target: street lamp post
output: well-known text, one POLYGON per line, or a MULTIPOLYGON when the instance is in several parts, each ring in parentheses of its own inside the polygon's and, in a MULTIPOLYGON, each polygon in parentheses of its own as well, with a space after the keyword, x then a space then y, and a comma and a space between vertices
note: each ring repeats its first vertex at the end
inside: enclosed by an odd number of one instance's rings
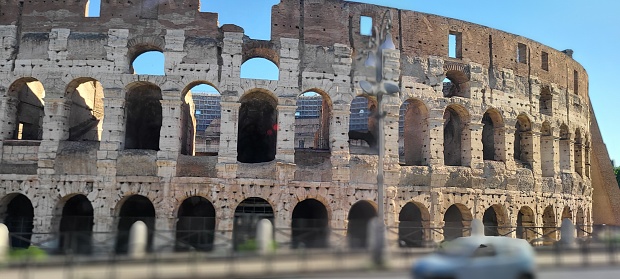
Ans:
POLYGON ((378 217, 375 223, 374 245, 371 249, 373 261, 377 266, 384 266, 385 239, 384 190, 384 166, 383 162, 385 150, 384 123, 385 113, 382 106, 382 101, 383 95, 394 95, 398 93, 400 89, 397 83, 390 80, 385 80, 384 73, 384 50, 394 50, 395 46, 392 39, 391 30, 392 26, 391 15, 391 11, 387 10, 384 14, 381 23, 380 28, 374 27, 374 35, 369 41, 369 48, 365 51, 368 55, 364 65, 375 70, 375 77, 360 81, 360 85, 363 91, 368 94, 376 97, 377 101, 377 112, 375 116, 378 122, 378 168, 377 172, 378 210, 378 217))

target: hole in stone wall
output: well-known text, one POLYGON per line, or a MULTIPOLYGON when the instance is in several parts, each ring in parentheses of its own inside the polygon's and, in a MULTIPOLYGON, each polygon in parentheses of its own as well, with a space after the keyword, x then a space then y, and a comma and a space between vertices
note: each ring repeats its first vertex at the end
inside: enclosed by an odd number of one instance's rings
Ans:
POLYGON ((420 205, 409 201, 402 209, 399 214, 399 224, 398 228, 399 244, 400 247, 424 247, 426 237, 428 237, 424 227, 424 223, 427 223, 429 218, 427 210, 420 205))
POLYGON ((462 58, 462 32, 450 31, 448 37, 448 56, 451 58, 462 58))
POLYGON ((5 139, 41 140, 43 132, 44 101, 45 91, 42 84, 34 78, 23 78, 13 83, 9 88, 9 98, 13 100, 6 108, 6 115, 10 115, 15 117, 14 121, 9 121, 14 125, 7 125, 7 130, 2 131, 5 139))
POLYGON ((443 116, 444 122, 444 164, 448 166, 462 166, 462 155, 461 151, 464 127, 464 119, 462 119, 462 115, 453 107, 449 106, 446 109, 443 116))
POLYGON ((189 251, 193 250, 204 251, 212 251, 215 237, 215 230, 216 220, 215 209, 210 201, 202 197, 194 196, 184 200, 179 209, 178 214, 178 220, 176 226, 176 238, 175 251, 189 251))
POLYGON ((127 94, 125 106, 126 110, 125 149, 138 149, 159 150, 159 144, 162 121, 162 107, 161 102, 162 98, 161 89, 153 84, 145 83, 131 84, 127 94))
POLYGON ((574 83, 573 86, 573 93, 575 94, 579 94, 579 75, 577 71, 575 70, 574 69, 573 76, 574 83))
POLYGON ((219 149, 221 121, 221 105, 220 107, 221 96, 218 90, 212 86, 204 83, 193 86, 186 94, 182 108, 181 122, 182 124, 182 130, 181 141, 182 139, 181 153, 186 155, 207 156, 217 156, 219 149))
POLYGON ((542 51, 541 56, 541 69, 542 69, 546 71, 550 70, 549 69, 548 60, 548 53, 544 51, 542 51))
POLYGON ((376 208, 370 202, 366 201, 359 201, 354 204, 351 208, 349 212, 348 218, 347 235, 349 246, 351 248, 366 248, 368 244, 367 239, 368 226, 371 219, 377 216, 376 208))
POLYGON ((241 105, 239 110, 238 137, 237 149, 238 153, 237 160, 243 163, 255 163, 268 162, 275 159, 277 136, 278 127, 277 126, 278 121, 277 102, 269 93, 261 91, 253 91, 243 96, 240 101, 241 105))
POLYGON ((3 221, 10 233, 10 244, 12 248, 28 248, 31 243, 32 231, 34 227, 34 208, 29 198, 22 194, 17 194, 11 197, 6 208, 6 216, 3 221))
POLYGON ((401 164, 406 165, 414 165, 418 166, 427 164, 427 154, 428 150, 426 142, 429 136, 428 129, 428 111, 424 103, 418 100, 408 100, 401 105, 399 112, 399 159, 401 164))
POLYGON ((569 130, 567 125, 563 123, 560 127, 560 170, 569 172, 571 169, 570 135, 569 130))
POLYGON ((65 203, 62 212, 62 216, 60 224, 60 232, 59 249, 61 253, 75 254, 90 254, 92 250, 92 231, 94 223, 94 213, 92 205, 86 196, 80 194, 72 197, 65 203))
POLYGON ((69 135, 68 140, 73 141, 99 141, 101 138, 103 124, 104 110, 103 97, 104 99, 103 89, 102 85, 97 80, 86 78, 75 80, 70 83, 67 89, 67 94, 66 98, 70 100, 71 104, 68 121, 69 129, 69 135))
POLYGON ((553 115, 553 99, 552 94, 549 87, 545 86, 540 89, 542 90, 541 91, 539 101, 539 113, 551 116, 553 115))
POLYGON ((517 238, 524 239, 528 241, 536 238, 538 234, 535 227, 535 218, 533 210, 527 206, 523 206, 519 211, 517 217, 517 221, 516 234, 517 238))
POLYGON ((355 154, 376 154, 377 137, 378 129, 374 115, 376 108, 376 100, 365 96, 358 96, 351 101, 350 112, 349 133, 348 131, 350 153, 355 154))
POLYGON ((279 80, 279 70, 276 64, 267 59, 263 58, 253 58, 249 59, 241 65, 240 76, 242 78, 252 79, 275 80, 279 80))
POLYGON ((371 17, 365 16, 361 16, 360 19, 360 35, 365 36, 372 36, 373 30, 373 18, 371 17))
POLYGON ((302 149, 329 150, 329 128, 331 117, 330 105, 328 99, 319 93, 310 91, 302 94, 297 98, 297 108, 295 114, 295 148, 302 149))
POLYGON ((520 63, 527 64, 527 47, 525 44, 519 43, 518 42, 517 51, 517 61, 520 63))
POLYGON ((328 246, 328 239, 329 225, 328 214, 324 205, 320 202, 314 199, 308 199, 298 203, 295 207, 292 214, 291 233, 291 245, 293 249, 300 248, 324 248, 328 246))
POLYGON ((575 132, 574 145, 574 154, 575 172, 581 176, 583 176, 583 170, 584 166, 583 161, 583 147, 582 143, 583 141, 580 129, 578 127, 575 132))
POLYGON ((134 195, 128 198, 122 204, 118 218, 117 237, 115 248, 116 254, 125 254, 128 252, 129 238, 129 232, 131 227, 135 222, 140 221, 144 222, 146 224, 148 232, 147 243, 147 251, 152 251, 153 241, 153 232, 155 228, 155 210, 150 200, 144 196, 138 195, 134 195))
POLYGON ((487 236, 499 236, 499 233, 498 228, 499 224, 497 214, 494 207, 492 206, 485 210, 483 217, 484 230, 484 234, 487 236))
POLYGON ((468 76, 464 73, 460 71, 456 71, 452 70, 445 73, 446 77, 443 81, 443 96, 448 98, 456 96, 461 97, 469 97, 469 80, 468 76))
POLYGON ((133 72, 134 74, 143 75, 165 75, 164 66, 165 62, 165 58, 164 53, 160 51, 151 50, 142 53, 135 58, 132 62, 133 72))
POLYGON ((258 1, 236 0, 200 0, 199 7, 199 12, 213 12, 218 13, 218 22, 219 26, 226 24, 234 24, 243 28, 246 35, 254 39, 271 40, 271 25, 272 21, 271 14, 273 6, 279 4, 280 0, 264 0, 258 1))
POLYGON ((100 17, 101 0, 88 0, 85 7, 85 17, 100 17))
POLYGON ((532 155, 531 130, 531 123, 528 117, 524 115, 519 115, 516 122, 515 126, 514 147, 514 152, 513 156, 516 163, 522 164, 522 167, 530 167, 529 163, 532 155))
MULTIPOLYGON (((456 204, 452 204, 446 211, 443 218, 444 223, 443 232, 444 240, 452 240, 458 237, 461 237, 466 235, 465 231, 466 227, 466 221, 468 225, 468 223, 472 220, 469 218, 471 214, 463 211, 466 209, 461 209, 456 204), (465 213, 468 216, 464 216, 465 213)), ((460 207, 464 208, 463 204, 460 207)))
POLYGON ((263 219, 269 220, 275 227, 274 220, 274 214, 273 209, 267 201, 261 198, 252 197, 247 199, 246 199, 239 204, 235 210, 233 229, 233 249, 237 251, 250 251, 256 249, 256 236, 258 223, 263 219))
POLYGON ((547 239, 542 244, 548 245, 553 243, 553 241, 557 239, 557 224, 555 218, 555 214, 552 205, 546 207, 543 213, 543 239, 547 239))

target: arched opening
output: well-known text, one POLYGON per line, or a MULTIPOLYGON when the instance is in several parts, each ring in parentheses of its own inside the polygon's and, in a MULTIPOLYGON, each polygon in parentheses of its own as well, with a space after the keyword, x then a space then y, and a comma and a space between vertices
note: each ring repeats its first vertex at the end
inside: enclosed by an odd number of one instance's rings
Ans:
POLYGON ((500 205, 496 204, 486 209, 483 215, 483 222, 485 230, 484 231, 485 235, 490 236, 498 236, 507 234, 507 229, 505 226, 507 222, 507 218, 504 207, 500 205))
POLYGON ((308 199, 298 203, 295 207, 292 214, 292 248, 323 248, 328 247, 328 235, 329 231, 328 220, 328 213, 324 205, 316 199, 308 199))
POLYGON ((540 144, 541 168, 543 177, 553 177, 555 173, 554 166, 555 159, 554 158, 554 139, 551 128, 549 122, 544 121, 541 128, 540 144))
POLYGON ((233 246, 234 250, 252 250, 256 248, 256 236, 258 224, 260 220, 265 219, 269 220, 275 227, 274 220, 274 212, 272 206, 264 199, 256 197, 252 197, 244 200, 236 208, 234 216, 233 235, 233 246))
POLYGON ((98 17, 100 16, 100 12, 101 0, 87 0, 87 2, 85 8, 85 17, 98 17))
POLYGON ((308 91, 298 96, 297 101, 297 108, 295 114, 295 149, 302 149, 325 150, 330 150, 329 137, 329 127, 331 119, 331 104, 326 94, 313 91, 308 91))
POLYGON ((7 130, 3 131, 4 135, 4 139, 31 140, 41 140, 43 132, 42 128, 44 112, 44 104, 43 99, 45 96, 45 91, 41 82, 33 78, 23 78, 13 83, 10 87, 8 95, 9 99, 5 112, 8 121, 7 130))
POLYGON ((581 176, 583 176, 584 163, 583 162, 583 147, 582 143, 583 141, 581 132, 579 128, 577 128, 575 132, 574 146, 574 150, 575 172, 581 176))
POLYGON ((428 126, 428 109, 421 100, 411 99, 403 103, 400 108, 399 127, 399 159, 402 164, 420 166, 428 164, 429 144, 430 136, 428 126))
POLYGON ((103 99, 104 97, 102 84, 93 78, 81 78, 70 83, 66 91, 66 99, 70 100, 71 104, 68 121, 69 133, 68 140, 73 141, 100 141, 102 132, 104 112, 104 106, 103 99))
POLYGON ((8 228, 10 235, 10 246, 13 248, 28 248, 31 243, 31 239, 34 226, 34 208, 29 198, 22 194, 11 194, 4 199, 9 201, 8 202, 4 216, 5 216, 3 222, 8 228))
POLYGON ((535 222, 535 218, 533 210, 527 206, 523 206, 519 211, 517 217, 517 223, 516 234, 517 238, 525 239, 528 242, 535 238, 536 238, 535 222))
POLYGON ((529 118, 525 115, 522 114, 517 117, 517 120, 515 125, 514 144, 514 158, 516 163, 520 163, 524 167, 531 168, 530 164, 533 155, 532 148, 532 127, 529 118))
POLYGON ((238 134, 238 140, 237 149, 238 153, 237 160, 243 163, 255 163, 268 162, 275 159, 278 127, 277 126, 278 121, 277 100, 272 97, 269 93, 257 90, 246 94, 240 99, 241 105, 239 111, 238 134))
POLYGON ((378 141, 377 135, 378 133, 378 126, 374 116, 377 105, 375 99, 368 96, 358 96, 352 100, 350 108, 350 115, 349 130, 348 134, 349 138, 349 148, 351 154, 376 154, 377 150, 376 146, 378 141))
POLYGON ((217 156, 219 151, 221 119, 221 105, 220 107, 221 96, 218 90, 209 84, 203 83, 190 84, 191 88, 185 91, 184 100, 181 113, 181 125, 182 129, 181 136, 181 154, 185 155, 208 156, 217 156))
POLYGON ((443 96, 448 98, 453 97, 470 97, 469 86, 469 77, 464 72, 456 70, 451 70, 446 72, 446 77, 443 81, 443 96))
POLYGON ((497 110, 491 109, 485 112, 482 119, 483 129, 482 133, 483 155, 483 160, 503 161, 503 157, 504 141, 504 127, 503 120, 500 114, 497 110))
POLYGON ((148 83, 142 83, 138 82, 129 86, 126 98, 126 102, 125 106, 126 110, 125 148, 126 149, 138 149, 159 150, 160 133, 162 122, 162 107, 161 103, 162 97, 161 89, 155 85, 148 83))
POLYGON ((573 220, 573 216, 572 211, 569 206, 565 206, 563 209, 561 217, 561 220, 568 219, 572 221, 573 220))
POLYGON ((399 244, 400 247, 423 247, 426 241, 429 237, 427 227, 430 217, 427 209, 418 203, 408 202, 401 210, 399 216, 399 224, 398 228, 399 244))
POLYGON ((241 66, 240 73, 241 78, 253 79, 274 80, 279 80, 279 70, 277 65, 271 61, 264 58, 257 57, 246 60, 241 66))
POLYGON ((557 240, 557 227, 555 214, 553 208, 551 205, 546 207, 543 213, 543 237, 547 239, 548 240, 543 243, 546 245, 551 244, 553 240, 557 240))
POLYGON ((348 219, 347 236, 349 247, 353 249, 360 248, 366 248, 368 244, 367 240, 368 236, 368 229, 369 223, 372 218, 377 217, 377 212, 375 206, 371 202, 367 201, 357 201, 351 208, 348 215, 348 219))
POLYGON ((588 231, 586 227, 586 223, 584 211, 582 207, 579 207, 577 211, 576 218, 576 222, 577 237, 582 237, 586 236, 586 232, 588 231))
POLYGON ((60 235, 59 248, 60 252, 70 254, 74 253, 81 254, 90 254, 92 249, 92 234, 94 222, 94 214, 92 204, 85 195, 78 194, 66 201, 62 211, 62 216, 60 224, 60 235))
POLYGON ((165 57, 162 51, 158 50, 150 49, 147 48, 137 56, 133 59, 132 64, 133 74, 142 75, 165 75, 165 57))
POLYGON ((444 224, 443 230, 444 240, 452 240, 456 238, 469 235, 469 228, 471 223, 472 217, 469 209, 465 206, 461 204, 452 204, 446 211, 443 218, 444 224))
POLYGON ((552 94, 549 87, 545 86, 541 88, 541 89, 539 101, 539 110, 540 114, 543 114, 551 116, 553 115, 553 99, 552 94))
POLYGON ((571 153, 570 140, 571 135, 570 135, 568 127, 565 123, 560 126, 560 168, 562 171, 569 172, 571 171, 571 153))
POLYGON ((450 105, 445 109, 443 117, 444 121, 444 128, 443 133, 444 139, 444 164, 448 166, 465 166, 469 164, 470 156, 469 144, 470 140, 469 135, 469 115, 465 109, 456 105, 450 105))
POLYGON ((138 195, 133 195, 125 199, 125 200, 122 204, 118 218, 117 237, 115 251, 119 254, 124 254, 128 252, 129 231, 131 227, 135 222, 140 221, 144 222, 148 228, 147 251, 152 251, 153 245, 153 232, 155 228, 155 210, 150 200, 144 196, 138 195))
POLYGON ((178 220, 176 224, 176 238, 175 251, 187 251, 191 250, 208 251, 212 251, 215 235, 216 217, 214 205, 206 199, 202 197, 195 196, 185 199, 179 208, 178 213, 178 220))

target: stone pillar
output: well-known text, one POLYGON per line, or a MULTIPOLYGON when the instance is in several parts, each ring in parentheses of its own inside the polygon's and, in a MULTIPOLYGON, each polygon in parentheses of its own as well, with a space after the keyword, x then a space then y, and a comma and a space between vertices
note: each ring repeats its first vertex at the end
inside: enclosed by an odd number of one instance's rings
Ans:
POLYGON ((16 122, 17 108, 19 101, 18 99, 11 97, 0 97, 0 140, 16 138, 14 134, 16 126, 16 122))
POLYGON ((471 147, 470 156, 471 160, 469 166, 476 168, 482 168, 484 164, 483 157, 483 151, 482 136, 483 124, 479 122, 469 124, 470 132, 470 143, 471 147))
POLYGON ((278 116, 278 126, 276 157, 277 162, 294 163, 294 158, 295 152, 294 147, 295 125, 295 116, 296 106, 279 105, 277 106, 278 116))
POLYGON ((329 127, 331 156, 330 158, 332 166, 332 181, 348 182, 350 179, 350 174, 349 161, 350 157, 348 140, 349 140, 348 134, 350 117, 350 104, 333 104, 332 119, 329 127))
POLYGON ((444 146, 443 126, 444 128, 443 110, 437 110, 433 109, 435 110, 431 110, 428 121, 429 128, 430 146, 429 166, 438 165, 444 165, 443 144, 444 146))
POLYGON ((181 116, 181 110, 182 102, 178 96, 178 92, 164 92, 164 100, 160 100, 162 107, 162 124, 160 134, 159 145, 160 149, 157 154, 158 176, 169 180, 176 175, 176 162, 181 149, 181 126, 186 124, 180 122, 181 116))
POLYGON ((99 150, 97 153, 97 162, 98 174, 102 177, 104 181, 115 181, 116 171, 116 161, 125 140, 125 100, 122 96, 122 89, 106 89, 106 98, 104 98, 104 107, 105 115, 103 121, 103 128, 99 150))
POLYGON ((221 56, 223 61, 221 68, 221 79, 224 85, 225 91, 232 91, 240 85, 240 69, 242 62, 242 53, 243 39, 244 35, 243 32, 224 32, 223 47, 221 56))
POLYGON ((237 160, 238 125, 239 110, 240 108, 240 103, 227 101, 220 103, 221 109, 220 144, 219 148, 217 169, 219 178, 236 178, 237 160))
POLYGON ((515 145, 514 147, 515 141, 515 133, 516 129, 513 124, 505 127, 505 131, 506 139, 505 137, 506 155, 506 169, 509 170, 515 170, 516 166, 514 157, 515 145))
POLYGON ((541 175, 544 177, 553 177, 557 175, 558 157, 559 156, 558 147, 559 145, 557 139, 552 135, 540 135, 540 149, 539 153, 541 170, 541 175))
POLYGON ((39 147, 38 159, 38 174, 49 175, 54 174, 54 163, 57 154, 60 141, 68 139, 69 134, 67 124, 71 106, 71 103, 63 98, 45 98, 45 116, 43 119, 43 134, 41 143, 39 147))
MULTIPOLYGON (((541 158, 540 149, 541 151, 540 140, 541 136, 540 132, 531 131, 530 142, 532 148, 528 150, 532 150, 530 157, 528 159, 530 163, 534 176, 540 176, 542 173, 541 158)), ((539 188, 540 188, 539 183, 537 183, 535 188, 539 188)), ((537 189, 538 192, 541 189, 537 189)))

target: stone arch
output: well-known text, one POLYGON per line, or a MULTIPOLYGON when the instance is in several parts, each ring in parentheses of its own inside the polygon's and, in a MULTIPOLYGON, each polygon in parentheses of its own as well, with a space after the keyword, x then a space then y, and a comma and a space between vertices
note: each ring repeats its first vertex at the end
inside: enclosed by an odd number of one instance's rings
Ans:
POLYGON ((443 219, 444 223, 443 232, 444 240, 450 240, 454 239, 458 237, 465 236, 469 235, 469 231, 472 219, 473 219, 471 212, 467 206, 458 203, 452 205, 445 211, 443 219))
POLYGON ((588 231, 586 227, 586 221, 584 211, 582 207, 578 207, 577 211, 576 216, 575 224, 577 232, 577 237, 585 237, 588 231))
POLYGON ((59 226, 59 231, 60 235, 59 242, 59 251, 62 253, 90 254, 92 250, 92 237, 94 222, 94 209, 89 199, 84 194, 73 194, 67 196, 60 201, 58 208, 62 208, 61 218, 59 226))
POLYGON ((560 169, 563 171, 571 171, 571 149, 570 145, 571 137, 568 127, 564 122, 560 127, 560 169))
POLYGON ((575 164, 574 168, 576 173, 583 177, 584 173, 583 168, 584 170, 583 149, 583 140, 581 130, 577 127, 575 131, 574 142, 574 164, 575 164))
POLYGON ((541 88, 539 100, 539 113, 551 116, 553 116, 553 96, 552 94, 549 86, 542 86, 541 88))
POLYGON ((216 212, 212 203, 204 197, 197 196, 193 196, 185 199, 179 207, 177 213, 176 234, 175 251, 182 251, 194 250, 204 251, 212 251, 215 237, 216 219, 216 212))
POLYGON ((399 130, 399 153, 400 161, 406 165, 415 165, 420 166, 428 164, 429 154, 430 153, 429 146, 430 137, 428 121, 429 115, 428 107, 419 99, 409 99, 402 104, 400 109, 399 130))
POLYGON ((4 197, 1 201, 2 211, 1 213, 2 221, 7 227, 10 233, 10 246, 13 248, 28 248, 31 243, 31 239, 34 226, 34 208, 30 199, 26 195, 19 193, 12 193, 4 197))
POLYGON ((295 114, 295 149, 330 150, 330 125, 332 117, 332 104, 331 100, 326 92, 315 88, 304 92, 297 97, 297 108, 295 114))
POLYGON ((520 114, 517 118, 515 126, 514 143, 514 156, 515 162, 523 164, 526 167, 531 168, 531 163, 533 160, 532 124, 528 116, 524 114, 520 114))
POLYGON ((423 204, 416 202, 408 202, 401 210, 399 214, 399 224, 398 228, 399 244, 400 247, 423 247, 426 241, 430 239, 429 223, 430 221, 430 215, 427 208, 423 204))
POLYGON ((482 118, 483 129, 482 132, 483 160, 504 161, 505 145, 504 126, 504 122, 500 112, 495 109, 488 109, 484 114, 482 118))
POLYGON ((377 102, 374 97, 367 95, 361 95, 356 97, 351 101, 350 112, 349 130, 348 134, 349 138, 349 149, 351 154, 377 154, 377 148, 376 148, 378 140, 377 136, 378 132, 378 126, 374 116, 377 106, 377 102))
POLYGON ((87 77, 80 77, 70 82, 67 86, 65 93, 65 97, 70 104, 70 110, 67 121, 68 135, 68 140, 73 141, 100 141, 103 127, 104 107, 103 101, 104 97, 103 87, 100 82, 93 78, 87 77))
POLYGON ((494 204, 486 209, 483 215, 483 219, 482 219, 485 229, 485 235, 490 236, 504 236, 509 233, 508 227, 510 223, 508 215, 505 207, 498 204, 494 204))
POLYGON ((542 123, 541 130, 540 143, 539 145, 540 149, 541 163, 542 177, 553 177, 555 174, 555 154, 554 144, 555 138, 554 138, 551 126, 549 122, 546 121, 542 123))
POLYGON ((549 244, 551 240, 552 241, 558 240, 557 239, 557 224, 556 217, 554 211, 553 205, 549 205, 544 209, 542 218, 543 220, 543 236, 545 239, 544 243, 549 244))
POLYGON ((469 78, 468 74, 462 69, 449 69, 445 72, 445 76, 448 81, 444 80, 443 87, 443 97, 463 97, 470 98, 469 78))
POLYGON ((297 203, 292 213, 291 234, 291 244, 293 249, 304 247, 307 248, 324 248, 328 247, 329 221, 328 212, 326 206, 316 199, 307 199, 297 203))
POLYGON ((565 220, 563 219, 568 219, 572 221, 573 221, 573 214, 572 210, 569 206, 565 206, 563 209, 561 217, 561 221, 565 220))
POLYGON ((121 199, 117 205, 118 213, 117 236, 115 248, 116 253, 123 254, 128 252, 129 231, 131 227, 135 222, 140 221, 144 222, 148 228, 147 249, 149 252, 153 250, 153 232, 155 229, 155 209, 151 201, 147 197, 140 195, 130 195, 121 199))
POLYGON ((220 91, 210 82, 203 80, 198 80, 190 83, 182 90, 182 99, 180 123, 181 127, 181 154, 185 155, 208 156, 217 156, 219 149, 221 118, 221 105, 220 107, 221 96, 220 91), (211 92, 192 91, 197 88, 204 88, 216 90, 211 92), (198 145, 197 143, 204 143, 204 147, 198 145))
POLYGON ((354 249, 359 248, 366 248, 368 244, 368 229, 371 219, 377 217, 377 212, 376 205, 370 201, 362 200, 353 204, 349 212, 348 217, 347 236, 349 247, 354 249))
POLYGON ((445 109, 443 117, 444 121, 444 127, 443 131, 444 139, 444 164, 450 166, 465 166, 469 165, 471 159, 469 122, 470 118, 469 114, 465 108, 459 105, 451 104, 445 109))
POLYGON ((234 215, 233 236, 233 249, 238 250, 251 249, 251 245, 255 242, 258 224, 260 220, 265 219, 269 220, 275 227, 274 219, 275 217, 273 207, 267 200, 257 197, 251 197, 245 199, 237 205, 234 215))
POLYGON ((34 78, 30 77, 24 77, 13 82, 9 87, 7 95, 8 99, 7 105, 4 114, 8 123, 13 123, 10 125, 6 125, 3 131, 3 139, 38 140, 42 140, 43 128, 44 104, 45 90, 41 82, 34 78))
POLYGON ((517 215, 517 219, 516 236, 518 238, 524 239, 528 242, 536 238, 537 233, 535 227, 536 226, 535 221, 535 216, 533 210, 528 206, 522 206, 519 211, 517 215))
POLYGON ((261 41, 253 40, 243 44, 242 51, 242 64, 251 59, 256 58, 263 58, 270 61, 274 64, 279 68, 280 64, 280 57, 275 45, 269 41, 261 41))
POLYGON ((165 48, 165 39, 157 36, 138 36, 140 37, 135 37, 129 40, 127 45, 128 49, 127 56, 129 64, 129 73, 134 73, 133 63, 137 57, 146 52, 155 51, 163 53, 165 48))
POLYGON ((239 111, 237 152, 237 161, 244 163, 255 163, 268 162, 275 159, 278 127, 277 126, 278 121, 277 100, 271 93, 263 90, 252 90, 243 95, 240 100, 241 105, 239 111))
POLYGON ((125 149, 140 149, 159 150, 160 135, 163 118, 161 100, 163 99, 161 89, 154 84, 146 82, 134 82, 126 87, 126 95, 125 112, 126 118, 125 137, 125 141, 124 145, 125 149))

